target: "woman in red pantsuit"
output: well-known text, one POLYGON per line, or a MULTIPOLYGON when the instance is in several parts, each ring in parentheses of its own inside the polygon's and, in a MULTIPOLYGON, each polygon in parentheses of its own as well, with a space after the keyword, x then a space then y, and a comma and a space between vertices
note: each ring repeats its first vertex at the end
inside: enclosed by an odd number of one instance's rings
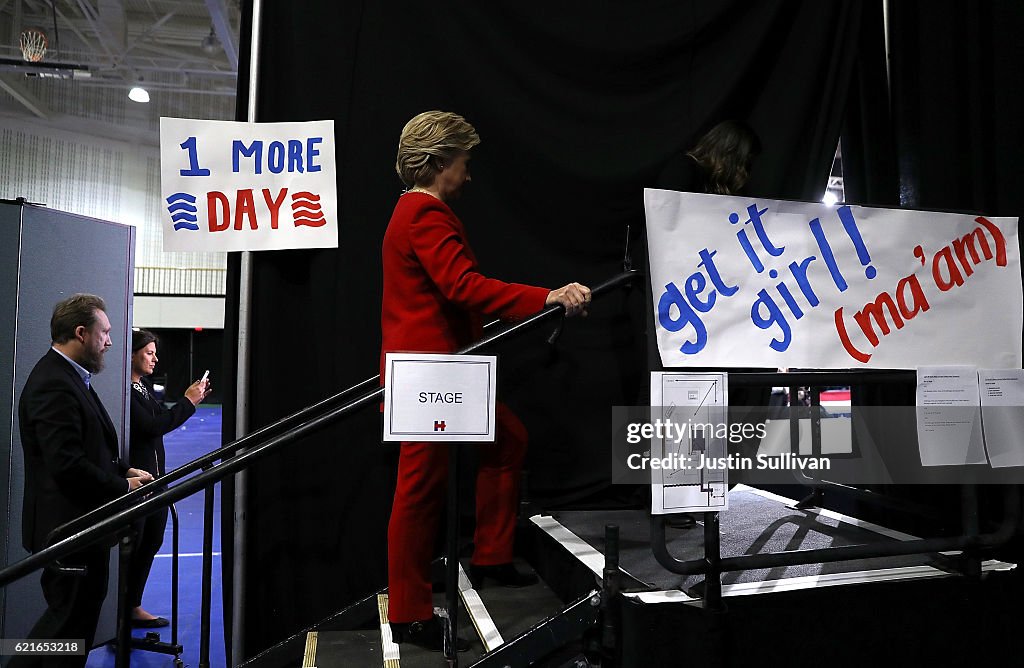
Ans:
MULTIPOLYGON (((449 112, 432 111, 417 115, 405 125, 400 138, 396 170, 409 189, 399 198, 383 241, 382 368, 386 351, 451 353, 481 337, 483 315, 510 320, 522 319, 552 304, 562 304, 569 316, 583 312, 590 299, 590 289, 574 282, 556 290, 495 280, 481 275, 461 222, 448 206, 469 181, 469 151, 480 142, 474 128, 460 116, 449 112)), ((441 443, 401 443, 397 486, 389 526, 389 616, 394 639, 438 650, 442 648, 442 625, 433 612, 429 569, 447 482, 447 446, 441 443)), ((527 443, 527 430, 511 410, 498 403, 496 443, 481 445, 477 486, 476 529, 469 575, 479 584, 489 578, 508 587, 533 583, 536 578, 519 573, 512 567, 512 548, 519 479, 527 443)))

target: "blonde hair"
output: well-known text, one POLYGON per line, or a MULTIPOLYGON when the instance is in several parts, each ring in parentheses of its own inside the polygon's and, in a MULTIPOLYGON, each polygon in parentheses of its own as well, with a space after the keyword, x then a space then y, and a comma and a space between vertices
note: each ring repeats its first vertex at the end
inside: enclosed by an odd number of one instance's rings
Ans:
POLYGON ((481 142, 475 130, 463 117, 454 113, 434 110, 421 113, 410 120, 404 127, 400 136, 397 158, 395 167, 400 178, 407 186, 411 187, 419 183, 430 183, 438 171, 437 160, 452 160, 459 151, 469 151, 481 142))

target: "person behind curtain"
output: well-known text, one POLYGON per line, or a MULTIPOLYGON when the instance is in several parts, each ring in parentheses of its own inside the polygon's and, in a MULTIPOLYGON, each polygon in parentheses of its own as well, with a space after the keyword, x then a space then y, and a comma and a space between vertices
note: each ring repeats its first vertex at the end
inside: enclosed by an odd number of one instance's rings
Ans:
MULTIPOLYGON (((494 280, 481 274, 463 225, 449 206, 470 180, 470 150, 480 142, 475 129, 458 114, 430 110, 411 119, 401 131, 395 170, 408 188, 399 198, 385 234, 382 248, 383 276, 381 373, 387 351, 453 352, 482 336, 482 314, 509 320, 522 319, 556 303, 562 305, 569 316, 583 313, 591 298, 589 288, 574 282, 555 290, 494 280)), ((403 442, 400 447, 397 484, 388 531, 389 619, 396 642, 409 642, 438 652, 442 647, 443 625, 433 612, 430 564, 447 482, 447 444, 403 442)), ((519 573, 511 564, 519 479, 527 444, 527 430, 513 412, 499 401, 495 444, 482 444, 477 478, 476 527, 469 575, 479 589, 489 580, 504 586, 524 586, 536 583, 536 576, 519 573)), ((460 652, 469 645, 460 639, 460 652)))
MULTIPOLYGON (((146 376, 152 374, 158 361, 156 335, 146 330, 134 330, 132 336, 130 430, 130 461, 132 466, 152 472, 156 478, 166 473, 165 453, 163 436, 182 425, 195 413, 196 406, 208 396, 211 390, 209 380, 195 381, 185 392, 183 397, 170 408, 156 399, 152 384, 146 376)), ((132 626, 139 628, 158 628, 170 624, 166 618, 153 615, 142 608, 142 596, 155 556, 162 545, 169 509, 164 508, 139 520, 135 526, 136 532, 127 574, 128 592, 128 604, 131 609, 132 626)))
POLYGON ((699 139, 695 145, 687 151, 675 154, 666 164, 655 183, 657 188, 686 192, 707 193, 731 195, 743 194, 755 159, 761 153, 761 144, 757 135, 746 123, 736 120, 727 120, 717 124, 699 139))
MULTIPOLYGON (((104 355, 111 346, 111 327, 102 298, 88 294, 75 294, 55 304, 50 321, 51 347, 32 369, 18 400, 19 431, 24 452, 25 470, 22 539, 25 549, 35 553, 47 546, 47 537, 54 529, 154 479, 148 471, 128 467, 121 461, 117 431, 92 385, 94 375, 104 370, 104 355)), ((83 568, 83 573, 69 573, 49 565, 44 569, 40 580, 47 607, 25 638, 32 641, 63 640, 85 643, 80 655, 19 655, 10 659, 9 668, 78 668, 85 666, 107 591, 110 553, 112 539, 85 546, 60 560, 63 565, 83 568)))

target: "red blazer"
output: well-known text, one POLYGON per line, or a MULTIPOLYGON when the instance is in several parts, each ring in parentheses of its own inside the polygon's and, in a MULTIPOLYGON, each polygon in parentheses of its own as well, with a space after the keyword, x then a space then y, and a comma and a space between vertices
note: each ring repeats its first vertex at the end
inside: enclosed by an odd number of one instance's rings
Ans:
POLYGON ((466 239, 462 223, 445 203, 425 193, 411 192, 400 196, 384 237, 382 252, 383 267, 382 348, 380 361, 383 381, 384 356, 385 352, 453 352, 480 338, 482 334, 482 314, 506 320, 517 320, 543 310, 549 289, 505 282, 485 277, 479 271, 477 261, 466 239))

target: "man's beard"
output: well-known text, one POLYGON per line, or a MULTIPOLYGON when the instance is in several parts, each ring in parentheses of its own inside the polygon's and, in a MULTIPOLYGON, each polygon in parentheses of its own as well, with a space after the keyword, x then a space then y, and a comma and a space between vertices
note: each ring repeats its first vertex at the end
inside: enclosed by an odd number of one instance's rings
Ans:
POLYGON ((94 374, 101 372, 104 367, 104 355, 102 351, 93 352, 91 351, 86 351, 81 362, 80 361, 81 366, 91 373, 94 374))

